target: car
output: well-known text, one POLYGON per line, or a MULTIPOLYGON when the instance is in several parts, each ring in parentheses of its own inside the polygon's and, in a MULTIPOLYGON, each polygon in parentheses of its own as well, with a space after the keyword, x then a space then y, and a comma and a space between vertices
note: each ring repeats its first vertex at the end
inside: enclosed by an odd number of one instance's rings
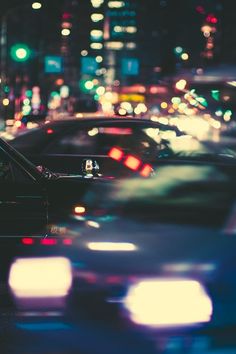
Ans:
POLYGON ((85 160, 86 164, 84 169, 85 175, 61 175, 53 173, 49 170, 40 166, 38 168, 6 142, 0 139, 0 233, 4 235, 13 234, 28 233, 39 232, 42 236, 42 231, 45 226, 57 218, 62 218, 71 213, 77 207, 83 212, 83 207, 80 208, 80 201, 83 194, 89 189, 91 184, 95 181, 102 184, 110 181, 98 176, 94 177, 93 172, 94 168, 94 164, 93 160, 85 160))
POLYGON ((76 119, 76 118, 55 121, 40 127, 28 131, 11 140, 11 144, 21 152, 25 154, 30 160, 39 165, 43 165, 54 171, 62 173, 82 173, 81 168, 83 159, 92 157, 96 159, 102 170, 104 176, 125 177, 133 173, 132 168, 125 167, 118 163, 119 157, 115 160, 108 156, 114 146, 122 150, 119 154, 127 156, 131 154, 140 159, 144 164, 156 162, 158 157, 171 155, 172 152, 168 145, 169 139, 184 135, 175 127, 166 125, 147 119, 97 117, 97 118, 76 119))
POLYGON ((138 179, 117 181, 101 190, 95 185, 85 197, 85 203, 90 203, 98 208, 106 208, 106 218, 102 217, 88 219, 73 242, 80 250, 80 263, 76 271, 77 278, 74 284, 79 293, 75 296, 74 315, 77 310, 82 318, 93 320, 103 326, 108 323, 114 328, 126 328, 127 332, 132 329, 155 345, 156 353, 173 353, 167 349, 173 346, 180 353, 211 353, 218 350, 225 354, 236 348, 236 342, 233 335, 236 322, 236 309, 235 304, 236 288, 235 275, 236 265, 234 253, 236 244, 235 233, 235 199, 236 195, 235 182, 235 165, 230 166, 220 163, 210 164, 197 161, 175 165, 168 162, 160 167, 157 174, 151 179, 138 179))

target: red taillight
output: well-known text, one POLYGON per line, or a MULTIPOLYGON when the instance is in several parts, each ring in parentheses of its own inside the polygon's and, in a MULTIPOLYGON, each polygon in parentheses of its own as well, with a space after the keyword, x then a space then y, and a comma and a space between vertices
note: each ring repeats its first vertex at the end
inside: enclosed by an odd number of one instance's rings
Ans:
POLYGON ((57 240, 54 238, 46 238, 41 240, 40 239, 40 244, 43 245, 48 245, 52 246, 50 245, 55 245, 57 244, 57 240))
POLYGON ((134 156, 130 155, 128 155, 125 160, 124 163, 124 165, 132 170, 137 171, 139 168, 141 164, 141 160, 139 159, 134 156))
POLYGON ((144 177, 149 177, 152 171, 153 170, 151 165, 145 164, 142 168, 140 172, 140 175, 144 177))
POLYGON ((54 133, 53 129, 49 128, 48 128, 46 132, 48 133, 46 134, 53 134, 54 133))
POLYGON ((30 245, 34 244, 34 239, 32 238, 26 237, 21 239, 22 244, 26 245, 30 245))
POLYGON ((113 159, 119 161, 123 158, 124 154, 122 150, 118 148, 113 147, 108 153, 108 156, 113 159))
POLYGON ((63 241, 62 241, 64 245, 68 245, 66 246, 72 245, 72 240, 70 239, 63 239, 63 241))

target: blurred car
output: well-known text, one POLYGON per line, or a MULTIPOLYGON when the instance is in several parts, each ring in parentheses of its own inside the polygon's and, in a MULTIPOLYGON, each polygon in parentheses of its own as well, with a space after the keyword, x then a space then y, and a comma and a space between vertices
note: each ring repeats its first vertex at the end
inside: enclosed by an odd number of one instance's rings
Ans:
POLYGON ((153 345, 151 353, 222 353, 226 354, 235 352, 236 344, 234 333, 236 321, 235 297, 236 293, 235 272, 236 268, 235 255, 236 240, 235 235, 236 216, 235 211, 235 165, 199 163, 181 163, 177 165, 166 162, 152 179, 137 179, 117 181, 101 189, 95 185, 85 197, 84 203, 89 204, 98 209, 103 208, 107 210, 106 217, 91 217, 86 219, 76 236, 76 227, 70 231, 73 236, 74 260, 72 255, 75 276, 68 314, 76 321, 77 317, 88 323, 95 323, 106 332, 109 327, 118 332, 123 328, 127 335, 134 331, 153 345), (79 263, 76 262, 79 250, 79 263))
POLYGON ((22 155, 15 150, 12 146, 0 139, 0 233, 5 235, 10 234, 24 234, 35 231, 42 235, 42 231, 45 225, 49 223, 56 218, 66 217, 73 210, 78 207, 78 214, 82 214, 85 210, 80 204, 81 197, 89 188, 90 184, 96 181, 96 183, 107 183, 106 179, 96 176, 96 169, 93 160, 84 160, 88 165, 85 169, 86 175, 61 175, 52 173, 51 171, 41 166, 37 168, 22 155))
POLYGON ((127 168, 118 163, 119 157, 117 160, 110 158, 109 154, 114 146, 119 148, 124 155, 133 155, 144 163, 152 163, 157 161, 158 157, 171 155, 172 152, 168 145, 169 141, 174 138, 183 135, 177 128, 159 123, 146 119, 118 118, 88 118, 84 119, 73 119, 61 120, 50 123, 38 128, 28 131, 12 140, 11 144, 35 163, 44 165, 56 172, 75 173, 81 173, 81 167, 83 159, 94 157, 100 166, 104 176, 126 176, 133 173, 132 169, 127 168))

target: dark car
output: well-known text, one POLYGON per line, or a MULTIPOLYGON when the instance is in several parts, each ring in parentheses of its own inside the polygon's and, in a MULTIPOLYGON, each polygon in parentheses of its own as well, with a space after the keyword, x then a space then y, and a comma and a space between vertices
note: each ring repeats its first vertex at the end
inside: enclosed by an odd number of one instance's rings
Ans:
MULTIPOLYGON (((80 175, 63 176, 54 174, 43 167, 41 173, 38 168, 30 162, 7 143, 0 139, 0 233, 5 235, 9 233, 14 234, 33 232, 42 232, 42 227, 54 220, 64 217, 78 206, 83 195, 88 190, 90 185, 96 180, 96 183, 107 183, 106 179, 99 177, 93 177, 93 160, 88 161, 91 166, 90 173, 84 176, 80 175)), ((77 212, 79 213, 84 210, 83 207, 77 212)))
POLYGON ((97 118, 75 119, 62 120, 53 122, 32 130, 28 131, 12 140, 11 144, 35 163, 44 165, 56 172, 75 173, 81 173, 81 167, 83 159, 92 157, 96 159, 104 176, 126 176, 133 173, 129 169, 122 166, 109 156, 113 147, 118 147, 123 155, 127 156, 131 154, 138 158, 144 163, 156 163, 158 157, 166 155, 168 156, 173 153, 168 145, 170 139, 183 135, 177 128, 159 123, 146 119, 118 118, 97 118))

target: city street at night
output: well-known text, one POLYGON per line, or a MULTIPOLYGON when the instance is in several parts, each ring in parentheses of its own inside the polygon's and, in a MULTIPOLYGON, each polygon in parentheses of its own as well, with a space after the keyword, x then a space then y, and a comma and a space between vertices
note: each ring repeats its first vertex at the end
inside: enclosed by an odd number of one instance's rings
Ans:
POLYGON ((236 43, 235 0, 0 0, 0 354, 236 354, 236 185, 236 43))

